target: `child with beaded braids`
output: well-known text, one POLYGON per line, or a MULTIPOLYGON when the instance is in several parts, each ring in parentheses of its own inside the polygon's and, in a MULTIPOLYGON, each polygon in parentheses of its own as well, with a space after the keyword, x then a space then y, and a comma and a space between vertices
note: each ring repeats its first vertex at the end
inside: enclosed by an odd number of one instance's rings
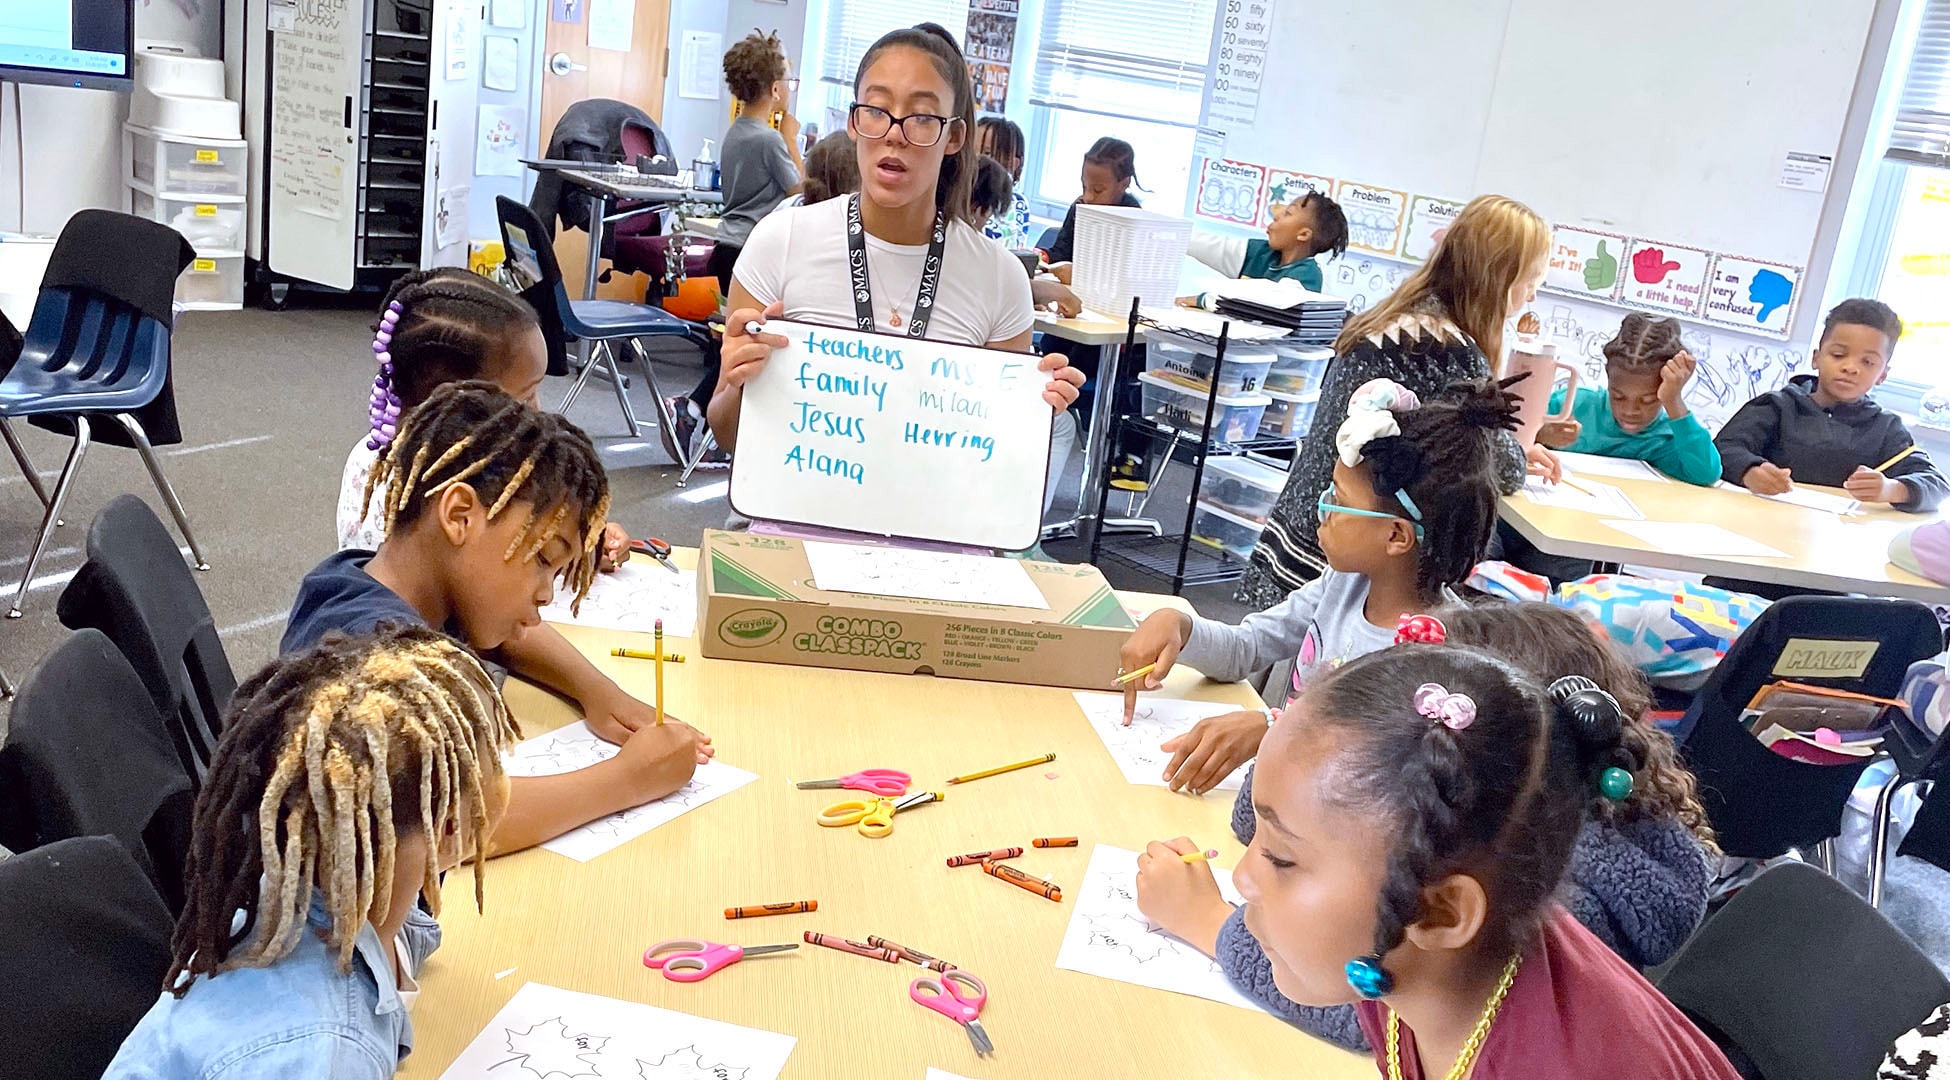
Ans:
MULTIPOLYGON (((373 462, 395 436, 400 420, 443 384, 471 379, 490 381, 515 400, 540 408, 536 397, 547 370, 547 347, 537 315, 524 300, 495 282, 463 268, 441 267, 409 273, 396 281, 382 303, 372 345, 379 370, 373 381, 369 403, 370 431, 353 446, 343 471, 337 518, 338 547, 376 550, 386 534, 379 506, 367 507, 364 497, 373 462)), ((604 537, 604 569, 611 568, 627 550, 629 537, 620 526, 608 525, 604 537)))
MULTIPOLYGON (((1625 718, 1618 702, 1588 679, 1571 675, 1544 687, 1498 659, 1459 646, 1410 643, 1362 657, 1311 682, 1273 725, 1262 746, 1253 798, 1259 827, 1233 878, 1245 900, 1244 925, 1264 947, 1280 993, 1314 1007, 1351 1004, 1382 1075, 1393 1079, 1657 1076, 1665 1080, 1733 1080, 1737 1075, 1719 1050, 1631 967, 1554 902, 1580 828, 1600 804, 1628 798, 1646 767, 1623 737, 1625 718)), ((1180 861, 1173 846, 1168 856, 1148 851, 1139 862, 1180 861)))
POLYGON ((569 421, 524 405, 484 381, 443 384, 405 418, 375 466, 364 495, 381 509, 386 538, 376 553, 353 549, 330 556, 302 581, 283 639, 284 652, 305 649, 329 632, 363 633, 388 622, 433 626, 506 664, 512 671, 578 702, 592 731, 623 748, 616 756, 571 774, 515 778, 508 816, 494 836, 494 853, 519 850, 598 818, 661 797, 688 782, 696 764, 711 755, 710 740, 682 723, 657 724, 654 709, 623 691, 540 617, 538 609, 552 599, 558 579, 572 589, 578 602, 592 583, 609 498, 605 473, 588 438, 569 421))
POLYGON ((411 1046, 410 1009, 418 990, 411 975, 439 942, 440 872, 472 858, 475 904, 482 904, 483 852, 508 800, 501 755, 519 735, 489 675, 468 650, 431 629, 410 626, 361 639, 335 634, 266 668, 237 689, 197 805, 187 871, 188 899, 174 933, 173 960, 157 1002, 130 1034, 104 1075, 115 1080, 219 1080, 246 1077, 351 1079, 390 1077, 411 1046))
MULTIPOLYGON (((1335 439, 1339 452, 1330 489, 1319 494, 1320 544, 1331 568, 1272 608, 1249 615, 1237 627, 1170 610, 1154 613, 1130 636, 1121 652, 1123 671, 1156 665, 1143 686, 1154 690, 1180 661, 1217 680, 1236 681, 1263 673, 1280 661, 1294 660, 1294 692, 1314 673, 1391 644, 1400 617, 1439 605, 1483 557, 1496 522, 1498 435, 1514 428, 1516 403, 1501 387, 1486 381, 1454 385, 1447 400, 1424 402, 1390 379, 1375 379, 1355 391, 1335 439)), ((1268 725, 1264 712, 1240 712, 1207 719, 1162 747, 1174 754, 1163 776, 1170 786, 1202 794, 1253 757, 1268 725)), ((1126 683, 1126 723, 1133 716, 1139 684, 1126 683)))

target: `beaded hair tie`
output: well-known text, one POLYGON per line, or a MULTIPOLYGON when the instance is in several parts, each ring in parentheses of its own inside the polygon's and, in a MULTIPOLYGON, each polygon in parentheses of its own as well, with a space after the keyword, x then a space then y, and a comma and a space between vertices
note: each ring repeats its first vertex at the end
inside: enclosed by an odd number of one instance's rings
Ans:
POLYGON ((393 335, 404 309, 399 301, 391 301, 382 316, 372 346, 380 369, 373 382, 369 406, 371 433, 366 443, 368 448, 376 451, 385 449, 396 436, 402 404, 393 387, 394 370, 390 351, 393 335))

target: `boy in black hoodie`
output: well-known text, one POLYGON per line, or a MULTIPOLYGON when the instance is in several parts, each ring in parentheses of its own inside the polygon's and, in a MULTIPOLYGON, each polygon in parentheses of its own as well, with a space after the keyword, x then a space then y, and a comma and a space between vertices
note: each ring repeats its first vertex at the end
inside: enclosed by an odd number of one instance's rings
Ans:
POLYGON ((1869 399, 1869 393, 1887 377, 1890 357, 1903 328, 1894 310, 1871 299, 1849 299, 1837 305, 1827 316, 1814 360, 1817 374, 1794 376, 1786 387, 1755 397, 1728 420, 1714 441, 1722 458, 1724 480, 1764 495, 1784 493, 1796 482, 1841 487, 1861 503, 1887 503, 1902 511, 1933 511, 1950 491, 1950 486, 1922 451, 1913 451, 1881 473, 1876 467, 1914 445, 1901 419, 1869 399))

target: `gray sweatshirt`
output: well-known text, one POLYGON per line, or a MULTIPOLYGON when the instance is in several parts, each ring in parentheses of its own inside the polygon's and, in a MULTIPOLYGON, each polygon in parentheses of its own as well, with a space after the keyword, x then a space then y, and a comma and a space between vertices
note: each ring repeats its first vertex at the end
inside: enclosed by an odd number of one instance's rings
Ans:
POLYGON ((1371 585, 1364 575, 1328 570, 1273 607, 1248 615, 1237 627, 1194 615, 1191 632, 1177 660, 1215 680, 1231 682, 1255 677, 1283 660, 1295 660, 1295 689, 1303 684, 1310 670, 1323 664, 1330 668, 1393 644, 1395 630, 1371 625, 1363 613, 1371 585))

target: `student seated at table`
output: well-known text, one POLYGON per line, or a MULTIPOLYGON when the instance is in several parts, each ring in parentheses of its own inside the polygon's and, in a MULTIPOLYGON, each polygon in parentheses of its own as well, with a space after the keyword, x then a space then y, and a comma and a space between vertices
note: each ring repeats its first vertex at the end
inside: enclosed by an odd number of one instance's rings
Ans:
MULTIPOLYGON (((1338 257, 1345 253, 1349 236, 1345 214, 1337 203, 1325 194, 1310 192, 1279 207, 1267 227, 1265 239, 1250 239, 1195 229, 1187 253, 1205 265, 1231 278, 1297 281, 1304 288, 1318 293, 1324 281, 1316 257, 1326 252, 1338 257)), ((1180 299, 1187 306, 1211 308, 1216 303, 1216 294, 1206 293, 1180 299)))
MULTIPOLYGON (((1401 620, 1443 602, 1483 557, 1496 522, 1497 433, 1516 427, 1515 399, 1487 381, 1462 385, 1455 400, 1420 403, 1404 388, 1387 380, 1374 380, 1357 390, 1334 440, 1339 451, 1330 487, 1319 495, 1320 534, 1329 569, 1273 608, 1253 613, 1237 626, 1165 609, 1148 616, 1122 647, 1121 662, 1126 672, 1156 665, 1142 685, 1155 690, 1176 663, 1185 662, 1212 679, 1234 681, 1254 676, 1285 660, 1293 660, 1292 694, 1321 672, 1392 643, 1401 620)), ((1267 727, 1264 712, 1248 711, 1207 719, 1162 747, 1174 754, 1163 776, 1170 787, 1202 794, 1254 756, 1267 727)), ((1139 681, 1126 684, 1126 723, 1132 717, 1139 681)))
POLYGON ((1816 374, 1794 376, 1784 388, 1763 394, 1746 404, 1722 427, 1715 441, 1722 459, 1724 479, 1760 494, 1780 494, 1800 483, 1842 487, 1861 503, 1887 503, 1902 511, 1925 512, 1938 508, 1950 486, 1914 441, 1898 415, 1883 410, 1869 395, 1886 378, 1902 325, 1894 310, 1876 300, 1846 299, 1828 313, 1814 359, 1816 374))
MULTIPOLYGON (((1586 821, 1612 814, 1648 777, 1648 764, 1626 736, 1627 718, 1611 695, 1583 680, 1543 684, 1493 655, 1457 645, 1411 643, 1362 657, 1320 677, 1270 726, 1258 764, 1253 803, 1258 826, 1232 877, 1246 903, 1240 920, 1266 953, 1272 981, 1283 997, 1310 1008, 1350 1008, 1382 1075, 1409 1079, 1652 1076, 1667 1080, 1734 1080, 1738 1076, 1719 1049, 1637 972, 1568 913, 1556 898, 1586 821)), ((1210 872, 1180 859, 1194 845, 1183 839, 1150 847, 1139 859, 1140 878, 1210 872)))
MULTIPOLYGON (((1001 162, 985 154, 980 158, 976 180, 971 195, 971 208, 977 221, 992 220, 1008 206, 1014 192, 1014 182, 1001 162)), ((1032 273, 1032 300, 1037 310, 1049 310, 1065 318, 1075 317, 1081 310, 1081 302, 1072 290, 1047 272, 1032 273)))
POLYGON ((1133 185, 1142 188, 1137 179, 1134 148, 1125 140, 1103 136, 1085 152, 1081 173, 1082 195, 1069 208, 1051 247, 1043 254, 1051 272, 1066 285, 1071 284, 1071 264, 1074 254, 1077 207, 1082 205, 1138 207, 1142 204, 1131 192, 1133 185))
POLYGON ((982 225, 983 234, 1013 250, 1031 248, 1029 206, 1021 188, 1026 146, 1024 133, 1016 123, 1000 116, 982 116, 976 123, 978 152, 985 157, 992 157, 1005 169, 1012 183, 1010 195, 1005 204, 992 210, 982 225))
MULTIPOLYGON (((1634 312, 1624 317, 1618 333, 1602 347, 1606 363, 1606 388, 1579 387, 1572 403, 1572 419, 1543 423, 1537 441, 1552 449, 1645 461, 1662 472, 1691 484, 1710 487, 1720 479, 1722 462, 1711 435, 1687 407, 1682 393, 1696 372, 1696 362, 1681 342, 1679 322, 1675 319, 1634 312)), ((1554 392, 1547 407, 1550 416, 1562 413, 1565 393, 1561 387, 1554 392)))
POLYGON ((709 738, 674 720, 658 725, 655 710, 621 689, 538 615, 563 581, 579 603, 595 577, 596 548, 609 501, 606 475, 588 438, 567 420, 520 403, 486 382, 444 384, 406 418, 372 473, 367 494, 384 509, 386 538, 375 553, 353 548, 330 556, 304 578, 290 613, 280 651, 304 650, 330 632, 363 633, 390 622, 436 627, 525 677, 579 703, 590 730, 622 747, 615 757, 570 774, 515 779, 509 813, 494 834, 493 854, 530 847, 597 818, 659 798, 688 783, 696 764, 712 754, 709 738))
MULTIPOLYGON (((1678 763, 1672 739, 1644 719, 1653 702, 1644 679, 1602 634, 1571 612, 1542 602, 1446 605, 1429 613, 1434 620, 1398 635, 1397 641, 1430 639, 1486 650, 1543 683, 1567 675, 1585 675, 1620 702, 1626 718, 1621 740, 1642 767, 1627 799, 1602 806, 1577 835, 1559 899, 1575 919, 1633 967, 1661 964, 1676 953, 1703 921, 1718 851, 1691 773, 1678 763)), ((1218 959, 1232 983, 1268 1010, 1318 1036, 1353 1049, 1368 1050, 1351 1005, 1312 1009, 1297 1006, 1278 991, 1264 950, 1244 927, 1241 913, 1220 897, 1208 868, 1179 874, 1155 861, 1138 880, 1138 902, 1148 918, 1218 959)), ((1233 804, 1233 830, 1242 843, 1251 843, 1256 829, 1251 772, 1233 804)))
POLYGON ((414 1044, 410 1013, 419 992, 414 976, 440 941, 441 874, 471 859, 475 902, 483 904, 484 853, 510 799, 501 757, 518 739, 517 728, 487 672, 469 650, 440 633, 415 625, 363 637, 332 635, 271 665, 237 688, 195 810, 183 910, 173 937, 173 958, 157 1002, 131 1032, 104 1075, 111 1080, 379 1080, 393 1075, 414 1044))

